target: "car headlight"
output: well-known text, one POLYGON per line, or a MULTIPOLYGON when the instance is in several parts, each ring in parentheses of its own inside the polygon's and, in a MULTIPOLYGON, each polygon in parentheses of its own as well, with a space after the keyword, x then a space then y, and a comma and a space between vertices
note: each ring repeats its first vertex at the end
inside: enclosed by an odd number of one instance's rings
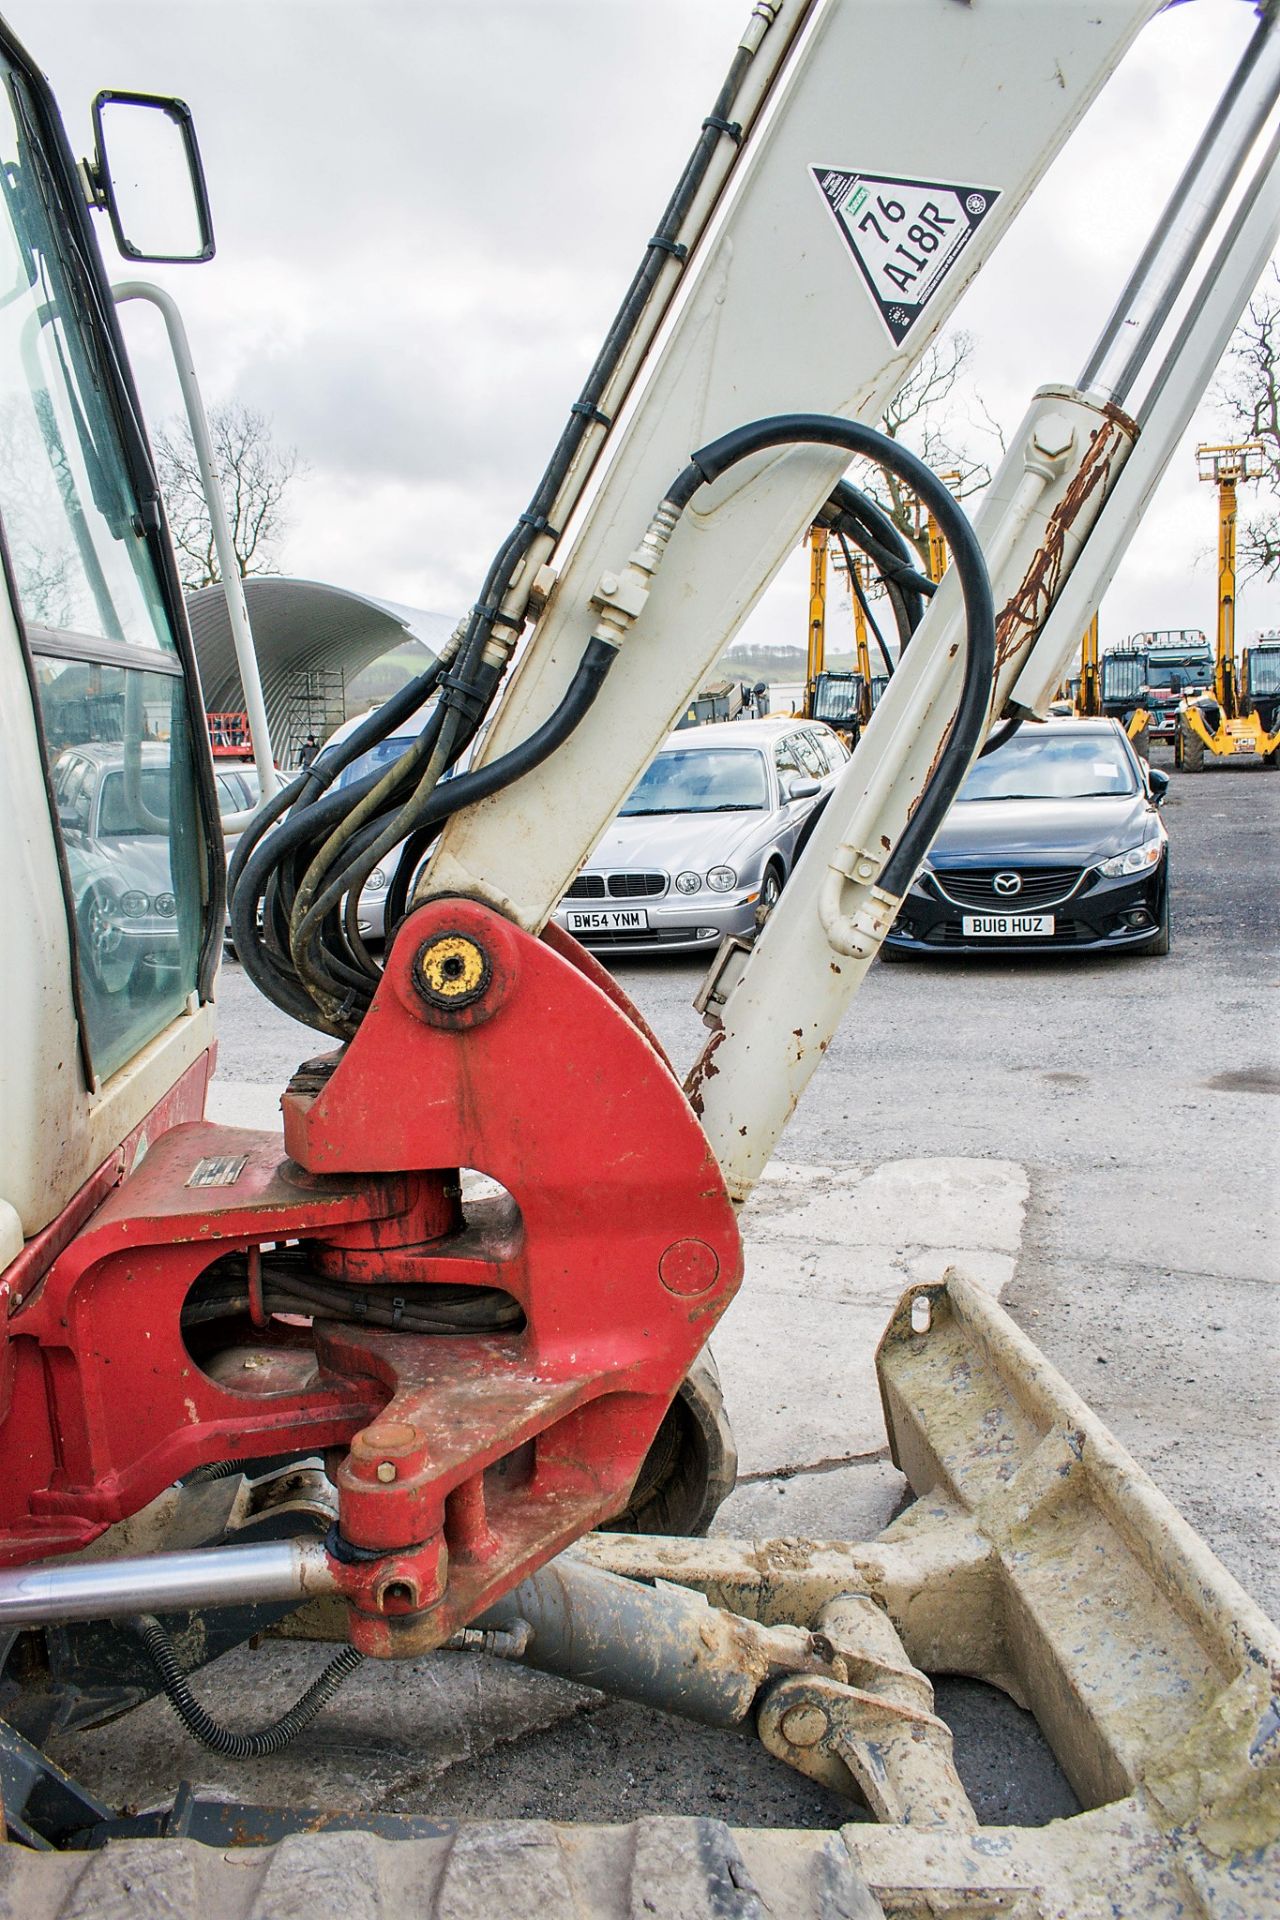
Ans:
POLYGON ((707 885, 714 891, 723 892, 731 890, 738 885, 738 877, 735 870, 726 866, 720 866, 710 869, 706 876, 707 885))
POLYGON ((1098 872, 1105 877, 1112 878, 1140 873, 1156 865, 1161 857, 1163 849, 1163 841, 1157 838, 1138 845, 1099 863, 1098 872))
POLYGON ((139 890, 129 890, 121 895, 119 904, 121 912, 128 917, 141 917, 149 911, 151 906, 150 896, 139 890))
POLYGON ((683 871, 676 876, 674 884, 677 891, 683 894, 691 894, 700 890, 702 886, 702 880, 699 874, 691 871, 683 871))
POLYGON ((153 906, 157 914, 166 918, 173 918, 176 914, 176 898, 172 892, 163 892, 155 896, 153 906))
POLYGON ((365 890, 376 892, 385 889, 388 884, 388 876, 380 865, 374 867, 364 884, 365 890))

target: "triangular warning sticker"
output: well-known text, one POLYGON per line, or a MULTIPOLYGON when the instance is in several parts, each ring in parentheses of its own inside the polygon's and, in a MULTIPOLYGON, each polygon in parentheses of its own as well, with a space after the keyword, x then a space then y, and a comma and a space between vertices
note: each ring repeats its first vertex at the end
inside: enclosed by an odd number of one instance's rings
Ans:
POLYGON ((850 169, 814 167, 811 173, 849 247, 894 344, 900 344, 922 313, 999 197, 998 189, 866 174, 850 169))

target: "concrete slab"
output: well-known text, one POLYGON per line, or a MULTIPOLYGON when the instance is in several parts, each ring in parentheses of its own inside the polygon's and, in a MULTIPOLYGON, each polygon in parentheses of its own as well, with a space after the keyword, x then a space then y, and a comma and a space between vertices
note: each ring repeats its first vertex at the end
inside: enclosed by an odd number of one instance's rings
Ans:
POLYGON ((267 1131, 278 1130, 281 1125, 281 1086, 216 1078, 208 1090, 206 1102, 206 1116, 209 1121, 220 1125, 244 1127, 267 1131))
POLYGON ((748 1262, 742 1291, 712 1340, 744 1474, 755 1479, 830 1468, 882 1451, 885 1441, 874 1362, 875 1348, 896 1302, 910 1284, 939 1279, 955 1267, 999 1297, 1014 1271, 1028 1193, 1027 1172, 1009 1160, 946 1159, 893 1161, 880 1166, 773 1164, 742 1215, 748 1262))

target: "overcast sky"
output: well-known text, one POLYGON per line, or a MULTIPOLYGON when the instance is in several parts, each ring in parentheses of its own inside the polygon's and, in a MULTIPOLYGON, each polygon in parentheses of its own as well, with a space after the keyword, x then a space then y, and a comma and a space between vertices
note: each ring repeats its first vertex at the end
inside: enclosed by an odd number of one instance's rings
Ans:
MULTIPOLYGON (((209 179, 219 250, 210 266, 145 270, 180 300, 208 400, 238 399, 262 410, 309 469, 290 489, 290 527, 279 557, 283 569, 452 615, 471 602, 487 561, 525 502, 718 85, 749 7, 744 0, 252 0, 4 0, 9 21, 53 81, 77 155, 88 149, 90 96, 102 86, 181 94, 194 109, 209 179)), ((1194 0, 1155 19, 962 303, 954 320, 976 338, 971 378, 988 410, 1009 432, 1038 384, 1074 379, 1255 20, 1246 0, 1194 0)), ((1205 403, 1101 612, 1104 645, 1142 627, 1214 625, 1213 496, 1195 480, 1195 442, 1220 436, 1221 422, 1205 403)), ((133 306, 126 329, 152 418, 177 409, 155 315, 133 306)), ((797 553, 744 632, 804 643, 804 565, 797 553)), ((1280 588, 1242 594, 1239 631, 1280 624, 1280 588)), ((103 226, 109 272, 128 277, 103 226)))

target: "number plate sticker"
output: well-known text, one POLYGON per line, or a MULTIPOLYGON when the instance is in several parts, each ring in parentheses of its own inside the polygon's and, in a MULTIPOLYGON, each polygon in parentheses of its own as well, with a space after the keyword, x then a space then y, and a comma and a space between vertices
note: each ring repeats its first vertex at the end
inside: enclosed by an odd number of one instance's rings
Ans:
POLYGON ((999 199, 999 190, 866 174, 855 170, 813 166, 811 174, 856 261, 883 322, 895 345, 900 344, 932 299, 971 238, 999 199))
POLYGON ((988 937, 1019 938, 1052 936, 1056 927, 1053 914, 1002 914, 998 915, 965 915, 961 921, 964 937, 988 937))
POLYGON ((647 931, 649 923, 647 909, 567 909, 567 928, 573 934, 599 931, 647 931))

